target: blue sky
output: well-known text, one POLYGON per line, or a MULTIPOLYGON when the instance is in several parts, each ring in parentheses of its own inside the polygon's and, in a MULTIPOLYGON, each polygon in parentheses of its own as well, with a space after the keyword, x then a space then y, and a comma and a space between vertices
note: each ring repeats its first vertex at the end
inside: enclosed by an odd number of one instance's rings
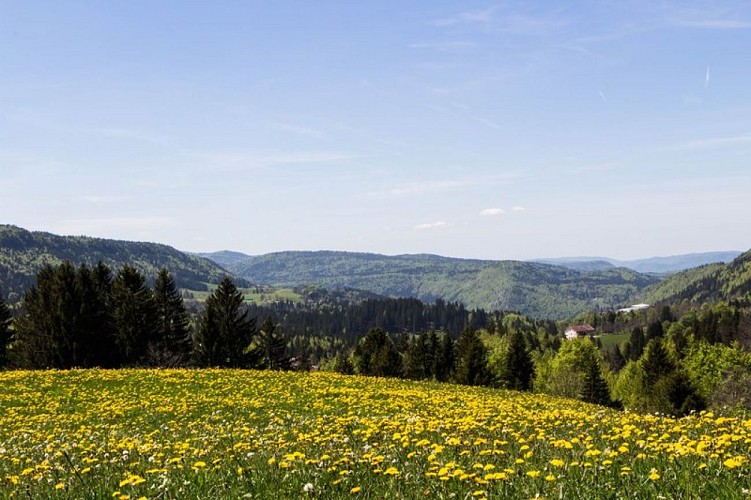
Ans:
POLYGON ((285 250, 335 249, 393 254, 425 252, 458 257, 509 259, 585 255, 631 258, 715 250, 751 249, 751 2, 567 2, 138 1, 106 2, 0 1, 0 222, 57 233, 162 242, 189 251, 235 250, 253 254, 285 250))

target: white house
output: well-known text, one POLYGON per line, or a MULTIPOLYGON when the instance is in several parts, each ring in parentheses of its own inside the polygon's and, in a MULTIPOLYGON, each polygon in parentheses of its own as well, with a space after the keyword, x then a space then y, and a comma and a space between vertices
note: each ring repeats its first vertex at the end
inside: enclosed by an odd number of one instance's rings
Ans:
POLYGON ((564 333, 566 339, 573 339, 581 337, 590 336, 594 335, 596 329, 588 324, 582 324, 580 325, 574 325, 569 327, 564 333))

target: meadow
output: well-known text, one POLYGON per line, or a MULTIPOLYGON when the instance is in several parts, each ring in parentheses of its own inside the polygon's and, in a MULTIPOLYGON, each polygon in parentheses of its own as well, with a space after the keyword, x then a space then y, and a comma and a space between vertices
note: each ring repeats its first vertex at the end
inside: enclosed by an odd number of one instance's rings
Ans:
POLYGON ((751 419, 724 418, 706 412, 681 419, 614 411, 572 400, 490 389, 320 373, 214 370, 75 370, 71 371, 14 371, 0 372, 0 498, 312 498, 731 498, 748 498, 751 487, 751 419))

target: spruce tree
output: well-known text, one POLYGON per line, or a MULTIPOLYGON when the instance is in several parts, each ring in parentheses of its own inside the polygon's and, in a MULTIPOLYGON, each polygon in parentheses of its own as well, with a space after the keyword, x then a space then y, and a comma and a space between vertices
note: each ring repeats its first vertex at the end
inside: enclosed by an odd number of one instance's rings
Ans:
POLYGON ((8 348, 10 344, 12 331, 11 331, 10 327, 12 320, 12 316, 9 308, 4 300, 2 295, 0 295, 0 369, 5 368, 8 364, 8 348))
POLYGON ((656 338, 649 343, 643 357, 640 361, 644 376, 645 387, 652 387, 660 378, 670 374, 676 370, 675 365, 669 356, 660 338, 656 338))
POLYGON ((250 360, 247 352, 256 332, 255 318, 250 318, 247 310, 244 306, 244 297, 229 277, 225 277, 214 291, 207 299, 205 309, 195 336, 193 348, 195 363, 201 366, 248 367, 250 360))
POLYGON ((157 312, 153 295, 146 283, 144 276, 132 266, 126 265, 118 273, 114 280, 112 295, 115 342, 119 354, 118 364, 128 366, 144 363, 149 343, 153 343, 156 339, 157 325, 157 312))
POLYGON ((602 370, 599 361, 594 358, 590 358, 587 364, 581 392, 579 396, 583 401, 606 406, 612 406, 613 404, 610 394, 609 388, 605 380, 602 375, 602 370))
POLYGON ((457 350, 454 375, 455 381, 460 384, 469 385, 486 385, 490 380, 490 375, 487 366, 487 351, 475 329, 468 326, 462 332, 457 343, 457 350))
POLYGON ((190 351, 190 324, 188 315, 184 305, 183 299, 170 273, 166 268, 162 268, 155 281, 153 293, 156 309, 157 331, 155 336, 157 349, 161 355, 165 357, 164 362, 172 365, 184 363, 190 351))
POLYGON ((645 344, 645 339, 643 331, 641 327, 635 327, 632 331, 629 340, 629 359, 636 361, 642 356, 645 344))
POLYGON ((289 365, 288 360, 285 355, 286 347, 286 343, 284 338, 279 332, 278 326, 274 321, 271 315, 267 315, 258 332, 254 344, 254 350, 252 355, 256 362, 256 367, 275 370, 288 369, 289 365))
POLYGON ((434 377, 438 381, 444 382, 449 380, 452 377, 456 354, 455 351, 455 344, 452 338, 447 332, 443 332, 440 337, 437 355, 435 359, 434 377))
POLYGON ((522 335, 518 331, 514 331, 510 334, 509 341, 509 348, 504 367, 503 379, 502 382, 506 388, 526 391, 531 389, 531 383, 534 373, 534 365, 530 355, 527 349, 527 345, 522 335))
POLYGON ((400 375, 402 366, 400 354, 391 338, 385 330, 379 327, 375 327, 370 329, 366 335, 359 341, 354 352, 355 362, 358 373, 365 375, 381 376, 386 377, 394 377, 400 375))

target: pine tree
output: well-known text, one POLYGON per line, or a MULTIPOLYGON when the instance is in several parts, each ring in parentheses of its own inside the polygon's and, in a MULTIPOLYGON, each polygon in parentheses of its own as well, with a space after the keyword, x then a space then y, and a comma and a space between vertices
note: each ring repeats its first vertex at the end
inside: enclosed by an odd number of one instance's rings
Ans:
POLYGON ((505 363, 503 377, 502 381, 505 387, 514 390, 522 390, 526 391, 531 389, 531 383, 534 373, 534 365, 530 355, 527 349, 527 345, 523 337, 517 330, 510 334, 508 354, 505 363))
POLYGON ((148 349, 148 345, 156 340, 157 324, 157 313, 153 295, 146 283, 144 276, 134 267, 126 265, 118 273, 114 280, 112 295, 115 342, 119 355, 118 364, 130 366, 143 363, 148 349))
POLYGON ((454 375, 455 381, 460 384, 471 385, 484 385, 490 382, 490 375, 487 366, 487 350, 475 330, 468 326, 462 332, 457 343, 457 351, 454 375))
POLYGON ((12 332, 10 328, 12 317, 10 310, 0 294, 0 370, 8 365, 8 349, 11 339, 12 332))
POLYGON ((206 306, 199 325, 194 341, 194 362, 200 366, 249 367, 250 360, 247 352, 256 333, 255 318, 250 318, 247 310, 244 306, 243 295, 229 277, 225 277, 214 291, 206 300, 206 306))
POLYGON ((160 355, 168 358, 162 361, 170 365, 180 365, 185 362, 190 351, 190 324, 188 315, 184 305, 183 299, 172 277, 166 268, 162 268, 155 281, 153 293, 156 309, 157 328, 156 337, 156 349, 160 355))

